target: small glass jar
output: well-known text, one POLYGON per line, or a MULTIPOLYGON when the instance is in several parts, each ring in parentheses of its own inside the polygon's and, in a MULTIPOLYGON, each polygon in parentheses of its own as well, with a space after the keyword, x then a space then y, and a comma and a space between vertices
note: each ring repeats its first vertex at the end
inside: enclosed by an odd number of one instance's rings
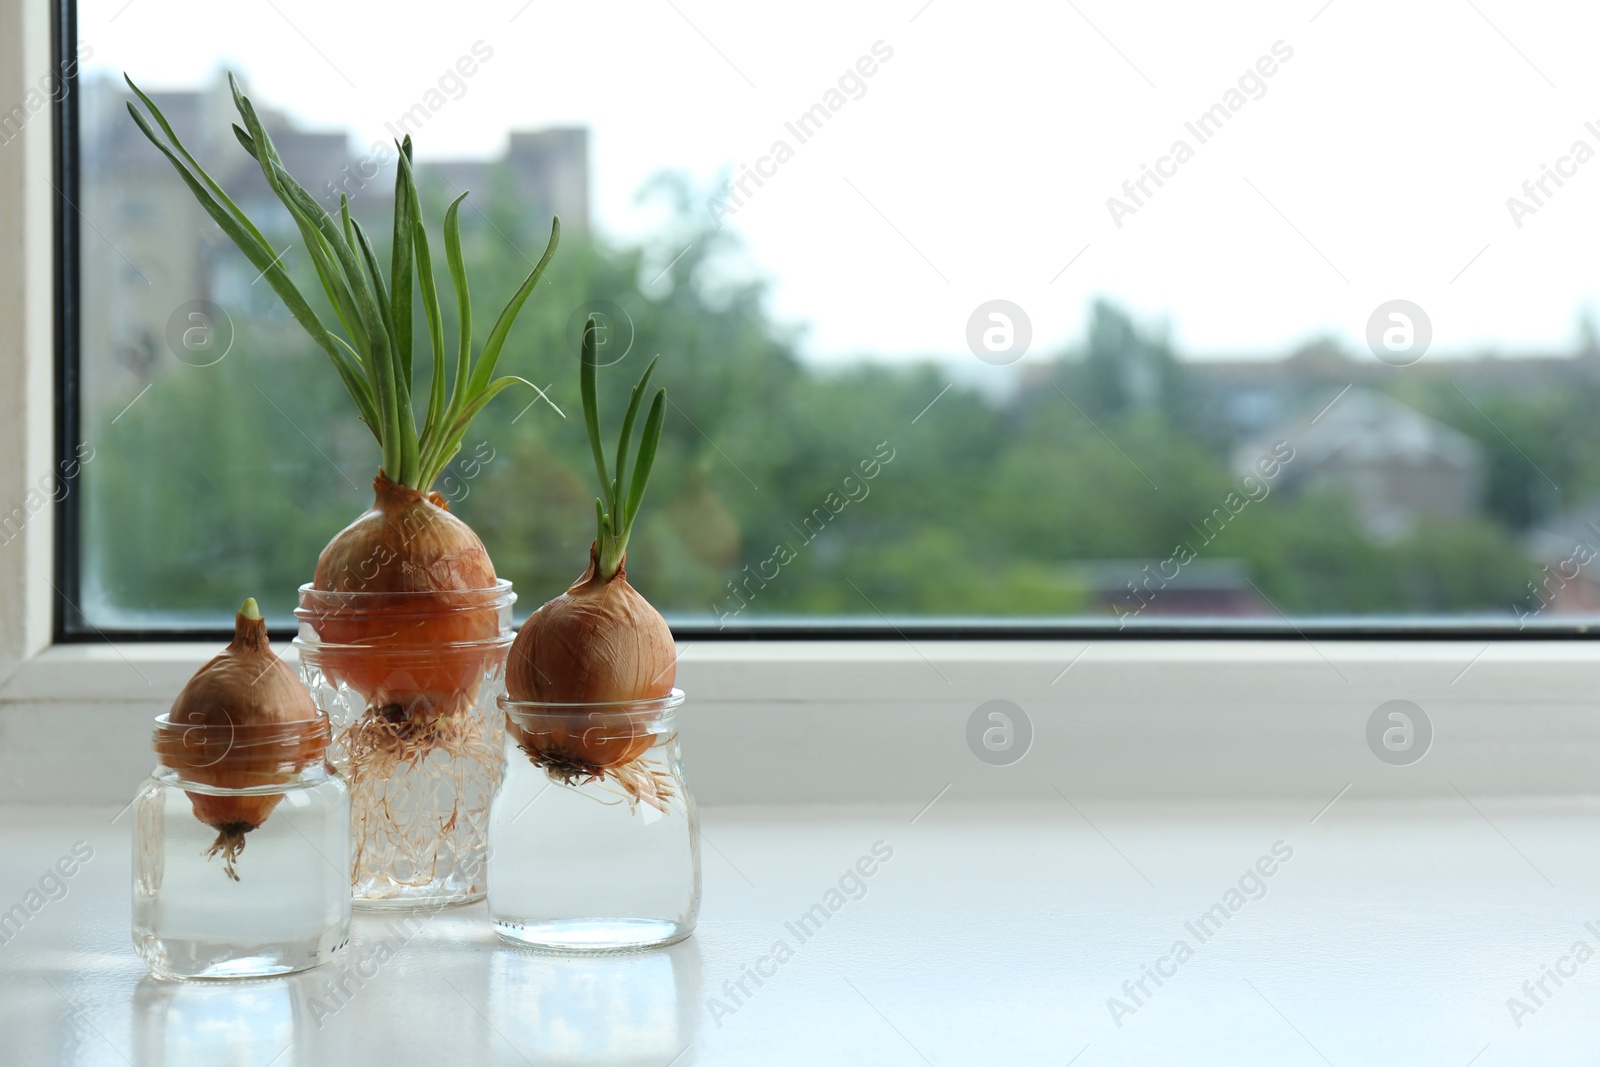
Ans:
POLYGON ((350 784, 352 819, 352 896, 359 907, 436 907, 480 901, 485 895, 486 830, 489 804, 503 768, 501 720, 494 703, 504 690, 505 658, 512 640, 511 611, 516 598, 509 581, 484 589, 422 593, 330 592, 303 586, 300 591, 298 650, 300 669, 318 707, 334 723, 330 758, 350 784))
POLYGON ((488 905, 491 920, 501 940, 526 948, 568 952, 616 952, 670 944, 688 937, 696 923, 700 894, 698 814, 683 777, 675 715, 685 696, 677 689, 656 700, 602 704, 559 704, 513 701, 504 696, 506 771, 490 808, 488 905))
POLYGON ((262 977, 307 969, 325 962, 348 941, 350 926, 349 865, 349 793, 324 756, 330 729, 326 719, 256 726, 183 726, 162 715, 156 721, 155 747, 159 762, 134 801, 132 933, 136 950, 157 976, 168 978, 262 977))

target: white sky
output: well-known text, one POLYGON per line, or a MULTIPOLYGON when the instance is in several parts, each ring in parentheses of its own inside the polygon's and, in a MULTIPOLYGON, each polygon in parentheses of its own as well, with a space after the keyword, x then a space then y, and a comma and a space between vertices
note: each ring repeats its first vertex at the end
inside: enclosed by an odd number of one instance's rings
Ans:
POLYGON ((722 168, 753 161, 783 136, 796 153, 731 221, 776 287, 773 309, 785 320, 811 323, 805 350, 814 357, 945 355, 967 361, 966 318, 981 301, 1005 297, 1031 314, 1036 355, 1082 336, 1088 301, 1104 294, 1161 323, 1185 354, 1276 353, 1321 332, 1360 346, 1369 312, 1389 298, 1413 299, 1432 316, 1435 351, 1553 349, 1573 342, 1579 309, 1594 303, 1600 212, 1600 157, 1587 163, 1518 230, 1505 201, 1583 137, 1599 153, 1600 69, 1591 59, 1600 10, 1577 2, 1309 0, 1220 4, 931 0, 777 3, 689 0, 564 4, 541 0, 444 5, 393 0, 377 5, 306 0, 83 0, 79 39, 95 48, 88 70, 128 70, 149 89, 197 85, 224 62, 247 73, 253 94, 314 126, 348 127, 366 145, 480 38, 495 54, 417 138, 420 156, 497 153, 508 129, 583 122, 594 129, 594 206, 600 228, 619 237, 650 232, 633 195, 658 168, 685 168, 705 184, 722 168), (880 39, 895 53, 813 141, 800 146, 784 129, 880 39), (1206 145, 1183 130, 1280 39, 1294 55, 1206 145), (1183 136, 1196 153, 1119 231, 1104 202, 1183 136))

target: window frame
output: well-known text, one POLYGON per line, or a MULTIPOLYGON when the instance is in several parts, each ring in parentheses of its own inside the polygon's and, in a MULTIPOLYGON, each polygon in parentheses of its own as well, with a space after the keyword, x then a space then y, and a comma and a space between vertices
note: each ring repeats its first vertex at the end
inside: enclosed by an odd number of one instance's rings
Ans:
MULTIPOLYGON (((1123 627, 1110 618, 1022 619, 869 618, 851 619, 761 618, 720 626, 710 620, 672 619, 673 633, 682 641, 895 641, 905 639, 973 641, 1078 640, 1237 640, 1298 641, 1312 635, 1327 641, 1406 640, 1580 640, 1589 636, 1587 622, 1536 619, 1528 626, 1479 618, 1300 618, 1276 620, 1137 619, 1123 627)), ((77 210, 81 177, 75 68, 60 99, 53 103, 52 177, 54 386, 54 459, 59 465, 71 458, 81 437, 82 414, 78 386, 81 376, 79 242, 83 239, 77 210)), ((102 630, 81 611, 82 508, 75 474, 54 511, 52 642, 58 644, 95 643, 114 635, 119 643, 156 643, 210 641, 226 637, 226 626, 211 629, 168 627, 102 630)), ((63 70, 77 46, 76 0, 51 0, 51 62, 55 71, 63 70)), ((294 629, 284 626, 274 628, 273 637, 288 640, 294 629)))
MULTIPOLYGON (((54 199, 52 214, 54 245, 52 250, 55 424, 55 460, 57 464, 75 453, 82 426, 79 382, 81 378, 81 290, 79 214, 73 206, 81 202, 81 166, 78 112, 77 73, 75 66, 53 108, 52 170, 54 199)), ((74 464, 71 476, 62 478, 67 492, 56 505, 54 536, 52 638, 56 643, 77 640, 89 630, 81 608, 80 471, 74 464)), ((52 7, 51 61, 53 70, 62 71, 69 52, 75 53, 78 40, 76 0, 54 0, 52 7)))
MULTIPOLYGON (((1572 759, 1575 715, 1586 709, 1600 653, 1584 623, 1507 627, 1394 621, 1292 620, 1281 626, 1165 623, 1116 628, 1091 622, 828 623, 825 619, 732 627, 680 626, 681 684, 712 719, 730 725, 729 738, 701 734, 698 764, 716 768, 759 732, 770 743, 818 744, 812 722, 841 722, 869 749, 876 743, 905 755, 872 789, 931 776, 918 765, 942 766, 953 746, 965 762, 958 726, 983 698, 1014 699, 1044 719, 1092 706, 1110 715, 1158 707, 1183 709, 1224 739, 1260 726, 1247 713, 1270 713, 1275 728, 1333 780, 1343 775, 1325 754, 1327 722, 1296 709, 1338 709, 1363 719, 1380 697, 1399 696, 1482 715, 1478 744, 1522 749, 1507 763, 1505 788, 1538 791, 1552 784, 1549 767, 1572 759), (1566 725, 1545 727, 1530 710, 1559 709, 1566 725), (907 723, 929 723, 928 736, 908 739, 907 723)), ((106 735, 88 731, 101 766, 115 764, 192 671, 215 651, 220 634, 152 631, 109 634, 62 624, 77 561, 71 536, 78 505, 75 479, 62 502, 41 510, 0 553, 0 736, 0 799, 50 799, 84 778, 83 751, 53 757, 47 729, 31 740, 42 714, 108 724, 106 735)), ((0 155, 0 373, 0 502, 20 501, 75 444, 76 258, 60 252, 76 246, 76 136, 76 98, 70 85, 49 120, 35 117, 0 155)), ((77 38, 74 0, 0 0, 0 102, 20 101, 77 38)), ((760 774, 719 794, 765 796, 760 774)), ((1554 785, 1581 785, 1579 771, 1563 771, 1554 785)), ((1600 752, 1600 741, 1584 734, 1576 743, 1586 752, 1600 752)), ((1485 774, 1501 773, 1490 757, 1485 774)))

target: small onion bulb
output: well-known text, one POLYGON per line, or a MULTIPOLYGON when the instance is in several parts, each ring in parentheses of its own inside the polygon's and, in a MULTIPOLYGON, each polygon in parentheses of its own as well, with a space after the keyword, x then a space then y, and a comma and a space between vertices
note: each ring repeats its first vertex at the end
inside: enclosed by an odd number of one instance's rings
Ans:
MULTIPOLYGON (((568 590, 535 610, 520 630, 508 656, 506 686, 511 700, 556 704, 611 704, 659 699, 670 695, 676 679, 676 652, 669 626, 659 612, 629 584, 621 566, 610 579, 600 578, 592 549, 590 567, 568 590)), ((650 747, 653 736, 645 724, 597 727, 586 712, 575 710, 568 716, 546 714, 541 721, 552 724, 535 735, 521 730, 513 720, 508 726, 526 750, 549 764, 593 774, 631 762, 650 747)))
POLYGON ((298 676, 270 648, 266 623, 252 598, 237 613, 235 636, 224 651, 200 668, 179 693, 168 715, 159 720, 153 744, 159 760, 187 782, 229 791, 221 794, 187 790, 196 818, 219 832, 207 856, 223 855, 225 874, 237 882, 235 863, 245 844, 244 835, 260 826, 281 800, 283 793, 239 793, 233 791, 280 784, 324 758, 328 735, 327 724, 298 676))

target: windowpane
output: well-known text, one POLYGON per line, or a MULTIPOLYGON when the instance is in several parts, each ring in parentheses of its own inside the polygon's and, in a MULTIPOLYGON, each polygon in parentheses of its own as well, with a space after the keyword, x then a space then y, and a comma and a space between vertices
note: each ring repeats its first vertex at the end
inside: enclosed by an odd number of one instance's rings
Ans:
MULTIPOLYGON (((342 194, 387 265, 396 135, 413 135, 451 348, 457 331, 439 227, 445 206, 459 195, 476 346, 545 245, 553 212, 562 218, 561 249, 512 332, 500 368, 546 387, 565 420, 520 388, 493 401, 436 487, 479 533, 528 610, 578 577, 593 533, 596 480, 578 404, 576 342, 586 313, 602 326, 602 411, 615 427, 630 387, 652 355, 671 400, 657 472, 629 553, 629 578, 674 621, 718 627, 784 620, 1093 619, 1119 628, 1181 619, 1470 618, 1513 624, 1586 621, 1600 602, 1600 355, 1588 234, 1600 220, 1591 167, 1600 129, 1559 105, 1597 76, 1580 50, 1595 12, 1456 17, 1332 7, 1287 17, 1281 6, 953 5, 582 4, 346 7, 285 0, 266 9, 165 0, 91 2, 80 9, 82 611, 99 630, 218 625, 246 594, 283 620, 324 543, 368 505, 379 452, 321 352, 128 118, 123 70, 149 91, 197 158, 258 224, 304 293, 321 293, 297 232, 234 135, 224 69, 240 75, 291 173, 335 215, 342 194)), ((417 309, 419 383, 431 360, 417 309)))

